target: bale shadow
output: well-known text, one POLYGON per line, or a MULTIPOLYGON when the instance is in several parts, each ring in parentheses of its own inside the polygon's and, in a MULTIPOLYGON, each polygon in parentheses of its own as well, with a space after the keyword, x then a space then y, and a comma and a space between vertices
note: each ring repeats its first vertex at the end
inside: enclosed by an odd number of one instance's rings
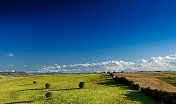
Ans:
POLYGON ((50 90, 47 91, 63 91, 76 90, 81 88, 71 88, 69 89, 62 89, 50 90))
POLYGON ((118 86, 116 82, 112 79, 103 79, 105 80, 101 80, 103 81, 96 84, 98 84, 112 87, 117 87, 118 86))
POLYGON ((23 91, 34 90, 43 90, 47 88, 43 88, 41 89, 28 89, 20 90, 18 91, 23 91))
POLYGON ((22 101, 20 102, 16 102, 4 103, 7 104, 11 104, 24 103, 30 103, 34 101, 22 101))
POLYGON ((101 74, 104 76, 111 76, 108 74, 101 74))
POLYGON ((137 92, 131 91, 129 92, 127 93, 129 94, 122 94, 126 96, 126 100, 127 99, 131 101, 138 101, 142 103, 143 104, 161 104, 156 100, 154 99, 149 96, 147 96, 141 93, 136 91, 137 92))
POLYGON ((120 87, 126 90, 133 90, 131 87, 127 86, 126 86, 123 84, 118 84, 118 83, 113 80, 115 79, 105 79, 101 82, 97 83, 98 84, 110 87, 120 87))

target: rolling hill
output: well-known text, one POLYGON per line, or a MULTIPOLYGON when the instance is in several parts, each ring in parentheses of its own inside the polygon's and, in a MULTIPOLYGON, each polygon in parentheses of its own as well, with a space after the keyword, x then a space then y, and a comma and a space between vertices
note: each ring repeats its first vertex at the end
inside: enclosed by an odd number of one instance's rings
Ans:
POLYGON ((21 103, 25 104, 29 103, 36 104, 159 104, 158 102, 142 94, 137 91, 133 90, 129 87, 118 84, 115 83, 109 75, 105 74, 77 74, 75 75, 42 75, 27 77, 22 77, 6 79, 0 79, 0 103, 3 104, 16 104, 21 103), (48 91, 52 93, 52 98, 50 99, 46 99, 45 95, 48 91), (85 86, 83 89, 79 89, 78 86, 79 82, 85 82, 85 86), (51 84, 51 85, 50 89, 45 89, 45 83, 47 83, 51 84), (35 84, 31 83, 34 81, 38 82, 35 84))

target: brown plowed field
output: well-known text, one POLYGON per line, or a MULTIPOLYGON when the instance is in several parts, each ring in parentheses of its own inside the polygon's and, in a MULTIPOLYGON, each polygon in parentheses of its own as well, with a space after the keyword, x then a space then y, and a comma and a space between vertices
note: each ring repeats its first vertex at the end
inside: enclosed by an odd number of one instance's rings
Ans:
POLYGON ((131 80, 135 82, 135 83, 140 85, 140 86, 145 88, 150 87, 152 89, 157 89, 170 92, 176 92, 176 87, 171 85, 166 82, 162 81, 156 78, 158 77, 162 78, 163 77, 176 77, 176 72, 136 72, 134 73, 114 73, 114 75, 119 77, 123 76, 127 78, 129 80, 131 80))

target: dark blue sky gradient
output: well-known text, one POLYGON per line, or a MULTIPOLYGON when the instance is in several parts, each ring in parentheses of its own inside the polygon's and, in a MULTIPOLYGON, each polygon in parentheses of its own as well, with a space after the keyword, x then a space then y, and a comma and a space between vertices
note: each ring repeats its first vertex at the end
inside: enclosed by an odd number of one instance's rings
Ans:
POLYGON ((5 64, 56 64, 54 63, 63 64, 68 64, 96 62, 112 60, 133 60, 141 58, 146 58, 154 56, 162 56, 176 53, 176 6, 176 0, 149 0, 145 1, 141 0, 0 0, 0 63, 5 64), (14 57, 6 57, 10 53, 14 53, 14 57))

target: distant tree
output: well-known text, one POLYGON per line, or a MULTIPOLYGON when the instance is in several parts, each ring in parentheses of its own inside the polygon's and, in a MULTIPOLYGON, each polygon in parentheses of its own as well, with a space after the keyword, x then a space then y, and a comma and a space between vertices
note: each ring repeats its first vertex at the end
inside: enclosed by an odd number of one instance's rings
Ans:
POLYGON ((110 74, 110 71, 108 71, 107 74, 110 74))
POLYGON ((84 87, 85 83, 86 82, 80 82, 78 86, 79 86, 80 89, 84 87))
POLYGON ((124 73, 124 71, 121 71, 121 73, 124 73))
POLYGON ((36 84, 38 82, 34 81, 33 80, 33 84, 36 84))
POLYGON ((45 84, 46 89, 49 89, 51 85, 48 83, 45 84))

